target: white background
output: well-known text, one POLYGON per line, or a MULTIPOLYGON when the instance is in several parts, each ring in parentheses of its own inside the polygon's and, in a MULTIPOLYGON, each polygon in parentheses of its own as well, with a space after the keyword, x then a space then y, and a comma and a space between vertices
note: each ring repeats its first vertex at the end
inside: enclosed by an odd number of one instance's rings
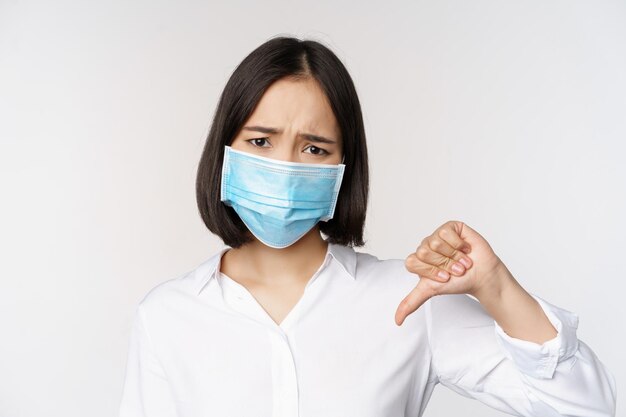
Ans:
MULTIPOLYGON (((197 212, 194 189, 195 172, 216 102, 232 70, 253 49, 275 35, 292 35, 322 41, 342 59, 354 79, 364 111, 372 181, 364 250, 382 258, 403 258, 447 219, 462 220, 482 234, 525 288, 580 316, 579 335, 617 376, 619 415, 626 397, 620 388, 626 376, 624 359, 626 304, 624 300, 626 209, 626 1, 507 1, 315 2, 63 1, 0 1, 0 417, 102 417, 116 415, 123 379, 131 316, 135 304, 152 286, 190 270, 218 249, 222 243, 205 229, 197 212)), ((498 416, 502 414, 439 385, 424 415, 498 416)))

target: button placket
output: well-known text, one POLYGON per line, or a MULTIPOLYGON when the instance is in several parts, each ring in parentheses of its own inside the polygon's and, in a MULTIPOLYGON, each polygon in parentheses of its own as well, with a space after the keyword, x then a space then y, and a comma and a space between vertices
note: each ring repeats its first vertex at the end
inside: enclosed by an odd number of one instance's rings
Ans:
POLYGON ((294 348, 290 343, 287 333, 292 327, 299 320, 304 303, 308 302, 307 298, 312 296, 311 292, 315 289, 315 283, 330 261, 331 256, 327 255, 322 264, 307 283, 300 299, 279 325, 275 322, 246 288, 224 275, 220 279, 223 284, 223 293, 227 302, 233 309, 266 326, 271 347, 271 365, 273 396, 273 406, 272 417, 299 417, 299 390, 295 360, 293 352, 294 348))
POLYGON ((249 293, 247 293, 231 286, 225 291, 226 299, 233 309, 260 322, 266 327, 271 347, 271 365, 273 400, 272 417, 299 417, 299 397, 296 370, 292 349, 288 339, 282 327, 278 326, 249 293))
POLYGON ((273 408, 272 417, 295 417, 299 416, 298 404, 299 400, 299 396, 295 364, 292 351, 287 337, 279 328, 272 330, 268 330, 272 354, 272 362, 271 366, 272 374, 273 398, 273 408))

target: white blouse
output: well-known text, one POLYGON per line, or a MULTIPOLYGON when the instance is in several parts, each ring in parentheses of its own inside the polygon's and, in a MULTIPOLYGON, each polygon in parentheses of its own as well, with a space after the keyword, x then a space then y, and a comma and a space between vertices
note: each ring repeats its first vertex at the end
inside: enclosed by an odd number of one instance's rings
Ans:
POLYGON ((421 417, 435 386, 440 383, 466 397, 474 398, 493 408, 518 416, 615 416, 616 391, 614 377, 586 344, 577 338, 578 315, 551 304, 534 295, 559 334, 542 345, 509 337, 474 297, 466 295, 442 295, 432 298, 397 326, 393 318, 400 301, 415 287, 420 277, 406 270, 402 259, 381 259, 350 247, 329 243, 325 260, 306 285, 303 295, 279 326, 244 286, 220 272, 221 255, 231 247, 225 246, 193 270, 155 286, 138 302, 132 325, 119 417, 421 417))

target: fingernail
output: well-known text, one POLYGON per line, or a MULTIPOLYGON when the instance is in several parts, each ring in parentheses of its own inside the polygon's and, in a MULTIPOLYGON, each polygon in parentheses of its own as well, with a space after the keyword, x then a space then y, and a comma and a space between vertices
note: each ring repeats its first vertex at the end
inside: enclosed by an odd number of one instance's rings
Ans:
POLYGON ((470 264, 470 261, 469 260, 465 258, 461 258, 460 261, 466 268, 469 268, 470 264))
POLYGON ((463 267, 457 263, 454 263, 452 267, 452 269, 454 272, 461 273, 463 272, 463 267))
POLYGON ((449 278, 449 274, 447 272, 443 271, 439 271, 438 274, 438 275, 441 279, 448 280, 449 278))

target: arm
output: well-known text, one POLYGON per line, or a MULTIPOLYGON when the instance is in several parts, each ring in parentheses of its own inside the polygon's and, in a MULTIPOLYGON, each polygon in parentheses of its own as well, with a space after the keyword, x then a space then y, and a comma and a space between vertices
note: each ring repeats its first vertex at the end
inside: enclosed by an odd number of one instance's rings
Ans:
POLYGON ((423 240, 415 252, 410 254, 405 261, 406 269, 421 276, 418 284, 400 304, 396 313, 396 324, 401 325, 405 317, 426 303, 433 369, 441 383, 462 394, 479 400, 497 409, 519 416, 535 417, 558 416, 603 417, 614 416, 616 399, 614 378, 589 347, 576 337, 578 317, 572 313, 554 306, 526 292, 513 277, 485 239, 465 223, 458 221, 448 221, 423 240))
POLYGON ((533 417, 571 416, 590 417, 605 417, 614 416, 616 398, 614 378, 589 347, 577 338, 576 333, 579 318, 574 314, 553 305, 536 296, 530 296, 557 332, 555 337, 540 344, 511 337, 504 331, 479 302, 466 294, 435 297, 426 302, 426 315, 432 353, 432 365, 440 383, 460 394, 480 401, 498 410, 518 416, 533 417))
POLYGON ((123 389, 119 411, 119 417, 176 417, 176 411, 166 376, 160 363, 154 353, 149 335, 145 326, 141 305, 136 309, 132 324, 123 389))
POLYGON ((495 269, 489 284, 477 289, 473 294, 487 311, 490 316, 494 318, 501 330, 512 337, 540 344, 555 338, 558 331, 548 318, 538 301, 527 292, 514 278, 504 263, 500 262, 495 269))

